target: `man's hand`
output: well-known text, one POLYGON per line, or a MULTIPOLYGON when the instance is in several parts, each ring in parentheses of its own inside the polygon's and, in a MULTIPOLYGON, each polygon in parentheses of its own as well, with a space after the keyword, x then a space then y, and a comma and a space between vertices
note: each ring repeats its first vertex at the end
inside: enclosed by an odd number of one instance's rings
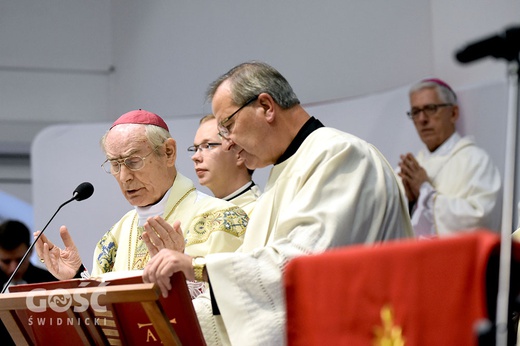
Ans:
POLYGON ((183 233, 180 227, 180 222, 175 220, 173 227, 169 224, 160 216, 156 216, 148 218, 144 226, 145 230, 143 234, 143 240, 149 251, 151 257, 155 256, 161 249, 171 249, 183 253, 185 248, 185 243, 183 233))
POLYGON ((400 171, 398 174, 401 178, 405 189, 406 195, 409 201, 413 202, 417 200, 419 196, 420 187, 424 182, 429 181, 427 173, 418 163, 415 158, 410 152, 405 155, 400 155, 401 160, 399 163, 400 171))
MULTIPOLYGON (((65 248, 61 249, 55 245, 43 234, 35 245, 36 250, 39 257, 52 275, 61 280, 72 279, 81 266, 82 262, 78 250, 73 241, 68 231, 66 226, 60 226, 60 235, 65 246, 65 248)), ((34 232, 34 239, 39 235, 40 231, 34 232)))
POLYGON ((161 291, 162 295, 166 298, 171 287, 170 279, 173 274, 179 271, 183 272, 187 280, 194 281, 194 272, 192 264, 192 257, 170 249, 163 249, 150 259, 144 268, 143 277, 143 282, 153 283, 157 284, 161 291))

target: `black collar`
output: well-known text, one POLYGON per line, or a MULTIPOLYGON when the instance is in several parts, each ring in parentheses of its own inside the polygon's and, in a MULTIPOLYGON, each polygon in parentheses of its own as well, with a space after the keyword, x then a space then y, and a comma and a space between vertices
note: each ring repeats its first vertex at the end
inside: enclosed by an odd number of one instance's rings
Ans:
POLYGON ((324 126, 320 121, 313 117, 311 117, 302 127, 297 134, 286 150, 278 159, 275 164, 275 165, 283 162, 289 158, 294 155, 304 141, 311 133, 319 128, 324 127, 324 126))
POLYGON ((253 186, 255 186, 255 182, 251 181, 247 184, 246 184, 244 189, 240 191, 240 189, 239 188, 238 193, 236 192, 232 194, 232 195, 225 198, 224 199, 224 200, 229 201, 240 196, 248 191, 252 189, 253 186))

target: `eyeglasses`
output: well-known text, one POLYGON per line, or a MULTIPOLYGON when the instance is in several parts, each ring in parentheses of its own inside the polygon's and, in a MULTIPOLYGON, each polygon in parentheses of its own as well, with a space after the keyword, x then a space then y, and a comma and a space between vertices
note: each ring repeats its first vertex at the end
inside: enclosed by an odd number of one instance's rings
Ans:
POLYGON ((136 156, 128 157, 123 159, 113 160, 108 159, 101 165, 105 172, 109 174, 113 174, 114 175, 119 173, 121 169, 121 165, 123 164, 132 171, 137 171, 142 169, 145 165, 145 160, 148 156, 154 152, 153 150, 146 155, 142 157, 136 156))
POLYGON ((241 110, 253 102, 258 99, 259 95, 256 95, 247 101, 232 114, 218 123, 218 135, 222 138, 228 138, 230 134, 230 124, 226 126, 223 125, 228 122, 241 110))
POLYGON ((220 143, 213 143, 209 142, 211 143, 202 143, 198 145, 194 145, 187 148, 187 152, 188 151, 190 155, 194 155, 197 152, 201 152, 210 150, 218 146, 223 145, 220 143))
POLYGON ((422 108, 412 108, 412 110, 408 112, 407 113, 408 117, 413 120, 415 120, 419 115, 422 111, 425 115, 425 116, 430 117, 436 114, 441 107, 445 107, 454 106, 450 103, 445 103, 443 104, 430 104, 426 105, 422 108))

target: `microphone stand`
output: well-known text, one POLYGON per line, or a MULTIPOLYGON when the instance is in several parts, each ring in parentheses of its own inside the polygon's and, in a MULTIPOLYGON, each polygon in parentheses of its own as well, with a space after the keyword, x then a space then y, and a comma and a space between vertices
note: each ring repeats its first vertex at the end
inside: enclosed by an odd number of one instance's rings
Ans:
MULTIPOLYGON (((506 59, 508 63, 508 86, 509 90, 504 172, 503 195, 500 243, 500 251, 495 323, 495 345, 504 346, 508 344, 508 329, 512 324, 509 319, 511 286, 511 273, 513 218, 514 203, 517 197, 516 189, 517 185, 516 162, 518 139, 519 94, 520 44, 520 26, 509 28, 502 33, 485 39, 467 46, 456 54, 457 60, 462 63, 474 61, 487 56, 506 59)), ((486 344, 488 339, 482 339, 486 344)))
POLYGON ((500 254, 496 320, 496 346, 507 345, 508 341, 509 311, 509 305, 511 266, 511 253, 512 242, 511 236, 513 229, 513 214, 517 183, 516 170, 516 162, 518 138, 517 129, 518 124, 519 96, 519 88, 520 58, 518 55, 516 60, 509 61, 508 70, 508 88, 509 92, 508 103, 508 111, 506 141, 503 193, 503 200, 500 254))
POLYGON ((51 222, 62 207, 74 200, 81 201, 86 199, 90 197, 94 192, 94 188, 91 183, 87 182, 83 182, 75 189, 73 193, 73 197, 60 205, 56 211, 41 231, 37 237, 29 247, 13 272, 0 293, 1 294, 5 293, 11 282, 18 271, 21 265, 29 254, 30 254, 34 246, 46 229, 51 222))
POLYGON ((12 274, 4 286, 0 294, 1 294, 5 293, 10 284, 14 278, 14 277, 18 271, 20 266, 23 264, 26 258, 31 252, 34 246, 50 223, 54 218, 60 210, 62 207, 76 199, 78 199, 76 195, 70 199, 59 206, 59 207, 36 238, 31 244, 20 261, 12 274))

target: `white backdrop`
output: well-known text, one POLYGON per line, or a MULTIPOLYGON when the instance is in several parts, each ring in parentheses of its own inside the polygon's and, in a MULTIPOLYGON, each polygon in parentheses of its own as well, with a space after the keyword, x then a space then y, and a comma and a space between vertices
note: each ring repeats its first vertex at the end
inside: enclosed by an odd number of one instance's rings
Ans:
MULTIPOLYGON (((90 268, 94 246, 100 238, 122 215, 131 208, 120 192, 118 185, 112 176, 105 173, 100 166, 105 158, 99 145, 99 140, 109 126, 110 122, 104 123, 53 126, 46 128, 36 137, 32 147, 32 174, 34 199, 35 229, 41 229, 60 204, 71 197, 73 191, 80 182, 90 181, 96 190, 90 199, 79 202, 75 201, 63 208, 45 232, 48 237, 61 246, 58 230, 61 224, 67 225, 80 251, 84 263, 90 268)), ((335 127, 358 136, 374 144, 386 157, 392 166, 397 166, 399 155, 406 152, 415 152, 423 146, 411 122, 404 113, 409 109, 407 87, 397 89, 360 98, 305 105, 307 111, 328 126, 335 127)), ((458 127, 461 134, 473 134, 477 142, 488 151, 503 175, 506 119, 507 109, 507 87, 502 84, 486 84, 457 90, 461 107, 461 116, 458 127)), ((187 118, 165 119, 177 144, 177 169, 198 184, 191 161, 185 149, 193 143, 193 137, 198 126, 198 115, 187 118)), ((261 187, 266 183, 269 167, 255 172, 254 179, 261 187)))

